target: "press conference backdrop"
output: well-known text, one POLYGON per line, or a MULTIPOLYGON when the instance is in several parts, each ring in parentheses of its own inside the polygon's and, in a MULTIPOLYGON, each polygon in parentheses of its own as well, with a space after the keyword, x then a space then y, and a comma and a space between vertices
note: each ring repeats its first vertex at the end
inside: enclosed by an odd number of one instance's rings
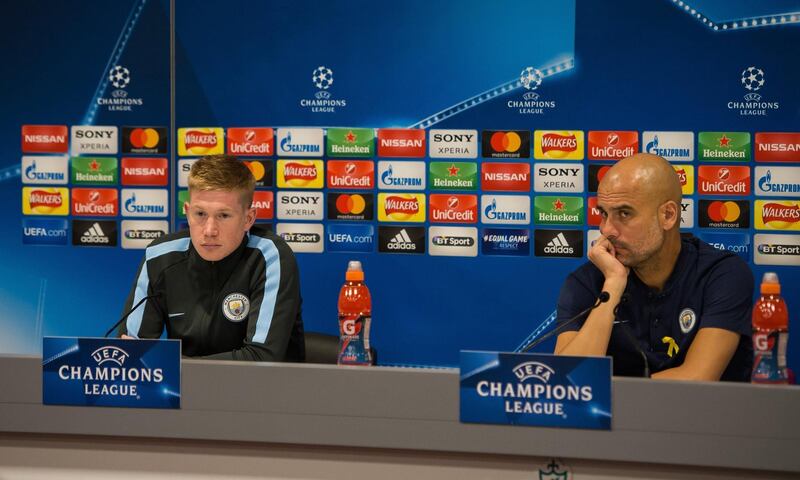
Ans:
MULTIPOLYGON (((186 224, 178 207, 185 196, 185 170, 198 155, 219 151, 243 154, 259 180, 257 197, 263 222, 284 236, 299 254, 306 329, 336 333, 336 300, 348 259, 361 259, 373 297, 373 338, 383 364, 457 365, 459 349, 514 350, 553 310, 563 278, 583 261, 599 220, 592 208, 597 179, 619 155, 648 150, 668 156, 685 182, 684 230, 740 254, 749 262, 757 279, 766 269, 779 272, 790 308, 800 308, 798 289, 800 168, 799 135, 773 135, 798 130, 798 53, 800 2, 656 1, 352 2, 175 2, 173 19, 166 0, 119 2, 31 2, 8 9, 2 34, 9 71, 0 80, 4 97, 0 190, 10 218, 3 226, 0 278, 0 352, 39 353, 42 335, 99 335, 117 318, 148 238, 186 224), (174 76, 170 76, 170 22, 174 23, 174 76)), ((790 336, 790 366, 799 367, 798 335, 790 336)))

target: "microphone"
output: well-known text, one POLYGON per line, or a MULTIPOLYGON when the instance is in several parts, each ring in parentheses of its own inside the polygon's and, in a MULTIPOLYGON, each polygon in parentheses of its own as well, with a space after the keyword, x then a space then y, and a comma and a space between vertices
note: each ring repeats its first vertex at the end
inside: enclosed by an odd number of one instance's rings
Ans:
POLYGON ((649 362, 644 351, 640 346, 638 342, 628 328, 627 321, 618 320, 618 311, 621 306, 629 300, 630 296, 627 292, 622 295, 619 303, 614 310, 614 324, 615 326, 619 325, 626 338, 636 351, 642 357, 644 366, 643 371, 643 375, 646 379, 651 377, 649 362))
POLYGON ((561 333, 565 327, 576 321, 596 308, 601 304, 609 301, 610 295, 607 291, 602 291, 597 298, 596 302, 592 305, 571 318, 565 321, 546 334, 542 336, 521 350, 520 353, 524 353, 529 351, 547 339, 558 333, 561 333))
POLYGON ((149 299, 160 297, 162 295, 159 293, 150 295, 144 297, 126 313, 108 330, 104 336, 106 339, 121 323, 127 319, 129 315, 133 313, 142 303, 149 299))

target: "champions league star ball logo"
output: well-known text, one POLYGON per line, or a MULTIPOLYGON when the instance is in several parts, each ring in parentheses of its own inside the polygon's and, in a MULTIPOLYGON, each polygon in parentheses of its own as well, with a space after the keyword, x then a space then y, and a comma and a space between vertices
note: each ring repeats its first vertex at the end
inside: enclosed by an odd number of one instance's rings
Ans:
POLYGON ((312 76, 312 80, 314 84, 318 89, 325 90, 331 86, 333 82, 333 73, 331 69, 324 66, 319 66, 313 71, 312 76))
POLYGON ((759 90, 765 83, 765 77, 764 73, 761 69, 754 66, 750 66, 743 71, 741 75, 741 84, 748 90, 754 92, 759 90))
POLYGON ((128 69, 122 66, 117 65, 112 68, 109 72, 108 79, 115 88, 121 89, 126 87, 130 82, 130 73, 128 69))
POLYGON ((540 86, 542 82, 543 76, 541 71, 533 67, 526 67, 520 74, 520 82, 525 89, 530 90, 534 90, 540 86))

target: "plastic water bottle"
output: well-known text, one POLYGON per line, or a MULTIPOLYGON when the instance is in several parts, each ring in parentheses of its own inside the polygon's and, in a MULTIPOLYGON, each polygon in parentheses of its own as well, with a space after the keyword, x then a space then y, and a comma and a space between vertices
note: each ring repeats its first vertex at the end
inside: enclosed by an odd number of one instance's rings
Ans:
POLYGON ((752 383, 783 384, 788 383, 788 375, 786 363, 786 352, 788 340, 788 311, 786 303, 780 294, 780 285, 777 274, 773 272, 766 272, 763 277, 760 289, 761 296, 754 305, 752 315, 753 333, 754 361, 751 379, 752 383))
POLYGON ((339 344, 338 365, 372 365, 372 360, 369 341, 371 318, 371 297, 368 289, 364 282, 364 274, 360 261, 350 261, 346 274, 346 283, 341 287, 338 304, 340 340, 339 344))

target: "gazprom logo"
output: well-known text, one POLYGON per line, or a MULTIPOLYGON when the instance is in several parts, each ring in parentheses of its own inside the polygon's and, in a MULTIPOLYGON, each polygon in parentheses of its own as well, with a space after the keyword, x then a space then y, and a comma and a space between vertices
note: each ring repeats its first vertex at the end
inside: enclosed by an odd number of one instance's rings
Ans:
POLYGON ((531 378, 535 378, 543 383, 548 383, 550 379, 556 372, 549 366, 539 362, 531 361, 533 362, 525 362, 518 365, 512 370, 516 378, 521 382, 523 382, 531 378))
POLYGON ((25 184, 66 184, 68 181, 67 175, 68 167, 68 157, 64 156, 23 156, 21 167, 23 172, 22 181, 25 184))

